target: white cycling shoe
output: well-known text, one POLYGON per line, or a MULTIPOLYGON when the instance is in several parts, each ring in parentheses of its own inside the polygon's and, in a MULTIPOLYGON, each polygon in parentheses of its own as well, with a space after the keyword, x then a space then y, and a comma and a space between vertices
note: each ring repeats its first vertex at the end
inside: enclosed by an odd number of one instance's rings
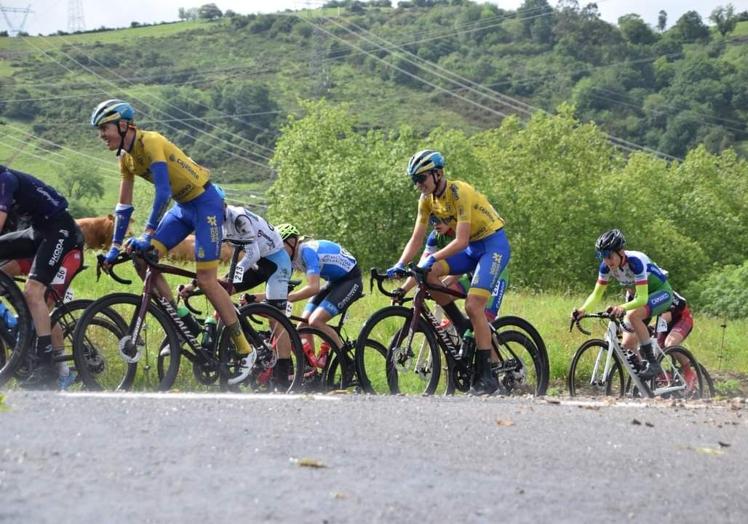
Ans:
POLYGON ((235 385, 240 383, 244 381, 249 375, 256 361, 257 357, 257 351, 253 351, 243 357, 237 370, 238 374, 228 380, 228 385, 235 385))

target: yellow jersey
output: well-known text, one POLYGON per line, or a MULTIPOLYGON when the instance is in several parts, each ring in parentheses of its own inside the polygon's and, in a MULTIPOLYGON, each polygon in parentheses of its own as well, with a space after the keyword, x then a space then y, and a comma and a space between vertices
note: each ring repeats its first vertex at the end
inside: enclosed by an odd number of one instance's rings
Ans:
POLYGON ((210 179, 210 172, 196 163, 175 145, 157 132, 138 130, 131 151, 122 153, 120 157, 120 168, 123 178, 133 180, 135 176, 139 176, 153 183, 150 167, 152 163, 163 162, 167 164, 168 173, 173 199, 180 203, 189 202, 204 192, 204 187, 210 179))
POLYGON ((455 231, 458 223, 470 223, 470 241, 477 241, 485 238, 503 227, 505 222, 498 214, 484 195, 476 190, 471 185, 461 181, 448 181, 444 193, 438 197, 433 194, 420 196, 417 223, 427 224, 429 220, 429 215, 433 214, 446 223, 455 231))

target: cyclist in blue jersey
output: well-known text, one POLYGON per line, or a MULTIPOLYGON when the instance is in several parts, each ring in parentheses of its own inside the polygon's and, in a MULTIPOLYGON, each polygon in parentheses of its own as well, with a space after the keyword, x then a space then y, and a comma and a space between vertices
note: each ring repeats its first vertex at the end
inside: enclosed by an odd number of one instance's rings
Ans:
POLYGON ((2 270, 12 275, 21 274, 21 268, 16 260, 29 258, 33 259, 26 283, 24 293, 37 335, 36 347, 30 349, 28 363, 31 373, 22 385, 31 388, 49 389, 57 386, 58 370, 53 361, 55 348, 62 348, 62 334, 57 332, 54 342, 48 310, 52 303, 48 303, 45 296, 47 287, 59 278, 66 286, 83 262, 83 235, 75 221, 67 211, 68 201, 53 188, 33 176, 0 165, 0 231, 4 228, 9 215, 29 223, 28 227, 0 236, 0 260, 6 260, 2 270))
POLYGON ((288 295, 288 301, 293 302, 309 299, 301 317, 310 325, 324 332, 341 348, 343 342, 335 331, 326 323, 363 295, 362 275, 356 259, 339 244, 325 240, 302 240, 299 230, 291 224, 280 224, 277 229, 283 240, 285 248, 291 258, 295 270, 305 273, 308 285, 288 295), (322 287, 320 281, 324 279, 327 283, 322 287))
POLYGON ((626 241, 620 230, 614 229, 602 234, 597 240, 595 246, 597 256, 600 261, 598 279, 594 289, 583 305, 573 310, 572 319, 584 314, 585 310, 599 302, 607 287, 610 277, 614 278, 624 287, 634 292, 632 299, 622 304, 607 307, 608 312, 619 317, 625 317, 627 322, 633 329, 634 333, 624 332, 622 344, 627 348, 635 352, 637 340, 642 354, 648 364, 639 374, 643 379, 651 379, 663 371, 653 351, 651 336, 647 324, 647 320, 669 310, 673 300, 673 292, 666 275, 648 256, 641 252, 624 250, 626 241))

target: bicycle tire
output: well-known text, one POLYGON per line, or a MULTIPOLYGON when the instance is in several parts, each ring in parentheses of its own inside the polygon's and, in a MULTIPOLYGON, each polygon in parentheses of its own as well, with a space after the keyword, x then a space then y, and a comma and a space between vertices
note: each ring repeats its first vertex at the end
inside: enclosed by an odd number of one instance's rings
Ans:
POLYGON ((610 396, 622 397, 625 391, 624 386, 624 371, 616 353, 612 355, 613 363, 607 377, 602 377, 607 356, 608 346, 604 340, 598 339, 591 339, 584 342, 576 351, 571 361, 567 381, 570 396, 583 396, 587 397, 610 396), (596 348, 598 354, 593 354, 596 348), (597 368, 594 367, 597 361, 597 368))
POLYGON ((658 360, 664 372, 652 379, 651 388, 653 392, 659 387, 673 386, 678 387, 682 386, 685 390, 661 394, 662 398, 677 398, 686 400, 699 399, 703 398, 703 380, 698 362, 689 350, 682 346, 675 345, 664 348, 662 353, 658 356, 658 360), (695 381, 691 386, 688 379, 687 371, 689 367, 695 374, 695 381))
POLYGON ((537 396, 544 395, 547 388, 547 383, 543 383, 545 377, 543 369, 545 364, 538 349, 530 338, 523 332, 512 330, 506 330, 498 333, 492 338, 493 347, 499 358, 498 363, 492 366, 501 386, 501 392, 506 395, 522 395, 529 394, 537 396))
POLYGON ((303 374, 305 359, 297 330, 283 312, 274 306, 264 303, 249 303, 238 309, 239 322, 249 343, 258 354, 256 363, 249 377, 240 384, 230 385, 229 380, 237 374, 237 365, 239 358, 226 329, 220 329, 218 334, 219 368, 219 384, 222 390, 241 391, 240 385, 252 387, 253 379, 260 373, 275 366, 277 359, 277 345, 281 343, 290 345, 291 367, 292 374, 288 379, 288 388, 283 384, 269 389, 282 393, 299 392, 303 386, 303 374), (276 327, 271 327, 274 322, 276 327))
POLYGON ((504 328, 510 328, 514 331, 524 332, 530 339, 537 349, 538 355, 541 360, 541 374, 538 379, 538 390, 541 391, 540 396, 546 393, 550 378, 550 363, 546 344, 539 332, 530 322, 518 316, 507 315, 499 317, 492 322, 494 329, 499 332, 504 328))
POLYGON ((0 387, 13 377, 15 371, 24 361, 28 351, 32 344, 33 322, 23 293, 12 277, 0 270, 0 297, 5 305, 16 317, 16 324, 14 328, 7 327, 3 321, 0 336, 3 340, 0 373, 0 387))
POLYGON ((699 368, 701 375, 703 379, 703 385, 707 387, 701 391, 704 398, 714 398, 716 394, 714 383, 713 379, 707 369, 699 362, 699 368))
POLYGON ((138 344, 143 347, 140 361, 134 363, 125 361, 120 353, 120 346, 130 335, 132 321, 136 318, 142 299, 140 295, 125 293, 114 293, 100 298, 90 305, 76 324, 73 337, 73 351, 76 368, 86 388, 94 391, 107 390, 127 390, 135 388, 150 390, 166 391, 172 386, 179 369, 179 351, 178 338, 170 317, 152 301, 148 304, 146 315, 154 320, 145 319, 138 344), (170 359, 168 369, 161 380, 156 376, 152 381, 151 371, 159 354, 160 345, 164 339, 168 340, 170 347, 177 347, 176 355, 170 359), (104 335, 91 327, 98 327, 102 319, 114 320, 120 331, 112 337, 104 335), (144 371, 138 376, 137 369, 144 371))
POLYGON ((367 393, 374 394, 387 391, 391 394, 412 393, 430 395, 435 392, 439 384, 441 369, 440 349, 433 328, 421 318, 417 320, 414 346, 421 346, 417 351, 407 348, 398 347, 408 333, 413 310, 402 306, 388 306, 374 313, 365 323, 356 342, 355 353, 356 370, 362 390, 367 393), (400 372, 396 366, 396 362, 400 362, 400 372), (408 369, 413 361, 413 369, 408 369), (424 358, 424 348, 427 352, 424 358))

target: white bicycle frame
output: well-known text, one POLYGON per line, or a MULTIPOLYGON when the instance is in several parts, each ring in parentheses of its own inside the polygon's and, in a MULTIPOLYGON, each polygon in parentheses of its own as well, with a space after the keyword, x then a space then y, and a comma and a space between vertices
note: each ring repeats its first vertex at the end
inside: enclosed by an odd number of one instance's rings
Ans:
MULTIPOLYGON (((608 348, 604 353, 606 354, 604 368, 600 385, 605 385, 609 381, 614 362, 613 355, 614 351, 621 364, 627 372, 633 383, 641 392, 645 392, 650 397, 657 396, 686 389, 686 381, 677 368, 672 368, 672 374, 663 371, 661 375, 666 378, 666 384, 662 387, 652 390, 640 377, 627 358, 618 340, 619 324, 610 319, 607 328, 605 338, 608 348)), ((591 384, 594 385, 601 362, 603 351, 599 351, 596 358, 591 377, 591 384)), ((656 357, 664 354, 658 343, 653 339, 653 351, 656 357)))

